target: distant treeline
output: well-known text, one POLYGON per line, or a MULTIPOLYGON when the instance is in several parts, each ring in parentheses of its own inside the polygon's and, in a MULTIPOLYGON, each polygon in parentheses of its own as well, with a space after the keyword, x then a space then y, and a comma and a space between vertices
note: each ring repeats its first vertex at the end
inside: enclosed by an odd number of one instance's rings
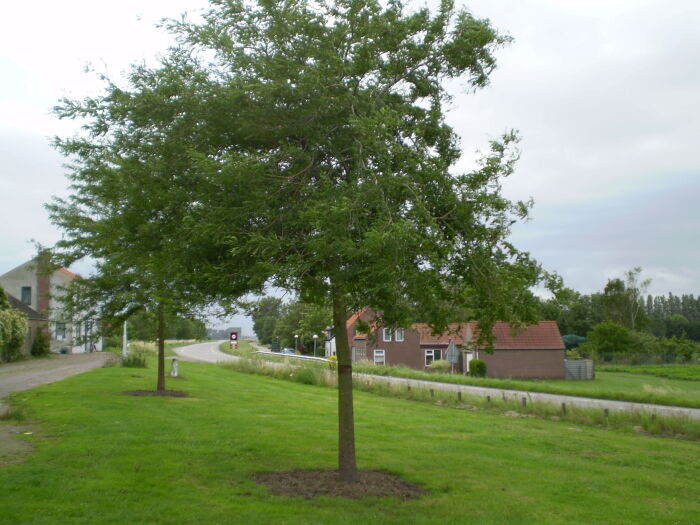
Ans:
POLYGON ((643 293, 651 281, 640 281, 640 267, 626 272, 625 279, 610 279, 601 293, 582 294, 570 289, 564 289, 556 297, 540 302, 540 318, 556 321, 563 336, 570 334, 588 338, 579 351, 604 361, 637 362, 694 362, 700 359, 700 302, 700 298, 690 294, 676 295, 672 294, 655 296, 643 293))
POLYGON ((596 325, 607 320, 612 320, 630 329, 649 332, 658 338, 683 337, 700 342, 700 296, 696 297, 692 294, 675 295, 671 293, 657 296, 649 295, 638 301, 638 310, 634 323, 626 320, 631 317, 619 313, 630 308, 623 301, 611 299, 610 294, 598 293, 584 295, 571 290, 566 292, 566 300, 551 299, 542 302, 540 312, 541 318, 557 321, 561 333, 585 336, 596 325))
POLYGON ((648 295, 645 302, 645 311, 650 320, 649 325, 649 330, 658 337, 682 337, 684 333, 690 340, 700 341, 700 296, 696 297, 692 294, 686 294, 679 296, 670 293, 666 295, 654 296, 648 295))
MULTIPOLYGON (((169 314, 166 318, 166 327, 165 338, 181 340, 204 340, 207 336, 205 324, 199 319, 169 314)), ((151 312, 141 311, 131 316, 128 320, 128 340, 155 341, 157 337, 157 322, 156 315, 151 312)), ((104 347, 121 347, 122 342, 122 325, 112 328, 105 338, 104 347)))

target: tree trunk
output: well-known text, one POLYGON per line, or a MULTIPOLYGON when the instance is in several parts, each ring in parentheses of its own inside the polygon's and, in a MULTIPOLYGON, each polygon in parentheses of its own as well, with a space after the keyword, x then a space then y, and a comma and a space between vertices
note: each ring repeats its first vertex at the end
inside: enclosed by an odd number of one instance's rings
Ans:
POLYGON ((334 333, 336 341, 338 384, 339 454, 339 477, 342 482, 357 482, 357 474, 355 450, 352 372, 352 364, 346 328, 347 315, 345 309, 343 292, 334 286, 332 291, 333 299, 333 313, 334 333))
POLYGON ((163 307, 161 304, 158 308, 158 327, 157 331, 158 335, 158 364, 157 391, 165 391, 165 369, 164 358, 165 350, 164 346, 165 326, 165 316, 163 307))

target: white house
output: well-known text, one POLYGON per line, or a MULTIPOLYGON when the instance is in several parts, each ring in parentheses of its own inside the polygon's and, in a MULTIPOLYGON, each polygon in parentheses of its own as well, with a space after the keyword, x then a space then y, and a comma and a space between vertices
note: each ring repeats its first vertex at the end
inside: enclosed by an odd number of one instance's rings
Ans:
POLYGON ((333 327, 327 327, 325 332, 324 330, 325 342, 324 340, 325 356, 327 358, 336 355, 336 343, 334 335, 333 327))
POLYGON ((62 308, 61 297, 61 289, 79 276, 64 268, 59 268, 49 273, 40 271, 40 256, 19 266, 0 276, 0 285, 10 294, 39 313, 48 317, 51 351, 55 353, 82 353, 102 350, 102 339, 84 336, 97 334, 99 329, 98 319, 68 319, 62 308))

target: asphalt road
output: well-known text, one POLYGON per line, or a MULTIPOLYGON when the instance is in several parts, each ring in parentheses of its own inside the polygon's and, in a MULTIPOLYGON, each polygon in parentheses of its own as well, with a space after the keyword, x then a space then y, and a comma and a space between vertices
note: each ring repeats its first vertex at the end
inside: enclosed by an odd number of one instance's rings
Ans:
POLYGON ((216 341, 212 342, 199 343, 173 349, 181 359, 188 361, 211 363, 218 363, 234 361, 239 359, 238 357, 221 352, 218 348, 223 341, 216 341))
MULTIPOLYGON (((456 392, 460 391, 465 394, 486 397, 511 399, 522 403, 523 397, 528 404, 534 402, 552 404, 560 406, 564 403, 569 407, 577 407, 624 412, 639 412, 644 411, 666 417, 687 417, 694 420, 700 420, 700 409, 609 400, 593 398, 511 390, 454 384, 354 373, 354 377, 375 382, 384 382, 404 387, 430 389, 456 392)), ((219 351, 218 347, 222 341, 191 345, 174 349, 178 354, 187 360, 212 363, 217 363, 236 360, 240 358, 219 351)))

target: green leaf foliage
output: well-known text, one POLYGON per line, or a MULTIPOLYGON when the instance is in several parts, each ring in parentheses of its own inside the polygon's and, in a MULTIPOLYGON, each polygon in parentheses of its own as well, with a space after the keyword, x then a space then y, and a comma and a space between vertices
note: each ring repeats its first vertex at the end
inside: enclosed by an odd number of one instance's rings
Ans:
POLYGON ((27 319, 25 315, 19 311, 11 308, 5 290, 0 286, 0 361, 8 362, 14 360, 19 357, 21 349, 25 341, 27 335, 28 327, 27 319))
POLYGON ((496 319, 515 323, 535 320, 537 303, 529 290, 545 277, 538 264, 507 241, 512 223, 526 217, 531 203, 511 202, 500 194, 500 180, 512 173, 518 156, 516 133, 510 132, 490 144, 477 170, 461 174, 451 171, 460 154, 457 137, 444 120, 445 104, 450 100, 443 81, 455 77, 471 90, 484 87, 495 64, 494 51, 510 40, 484 22, 444 1, 436 14, 424 9, 410 12, 400 3, 349 0, 332 3, 291 3, 215 1, 200 25, 172 21, 170 27, 190 53, 215 57, 206 81, 208 91, 227 104, 228 121, 208 120, 205 126, 222 139, 218 152, 199 165, 202 212, 197 222, 224 234, 231 261, 248 261, 248 285, 259 286, 267 282, 296 291, 302 301, 329 305, 333 288, 339 292, 345 312, 370 305, 386 324, 404 325, 417 319, 444 328, 458 309, 481 321, 485 339, 496 319))
POLYGON ((50 352, 50 344, 48 335, 44 329, 39 329, 32 343, 31 350, 31 355, 35 357, 47 356, 50 352))

